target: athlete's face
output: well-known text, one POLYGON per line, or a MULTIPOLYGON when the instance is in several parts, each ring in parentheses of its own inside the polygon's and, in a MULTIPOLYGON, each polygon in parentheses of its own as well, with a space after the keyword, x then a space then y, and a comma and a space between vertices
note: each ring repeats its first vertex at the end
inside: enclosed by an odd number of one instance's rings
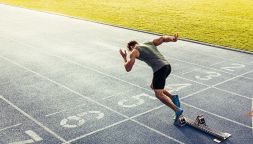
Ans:
POLYGON ((130 50, 131 52, 134 48, 134 46, 130 46, 129 52, 130 50))
POLYGON ((136 44, 132 46, 131 45, 129 51, 131 51, 138 45, 136 44))

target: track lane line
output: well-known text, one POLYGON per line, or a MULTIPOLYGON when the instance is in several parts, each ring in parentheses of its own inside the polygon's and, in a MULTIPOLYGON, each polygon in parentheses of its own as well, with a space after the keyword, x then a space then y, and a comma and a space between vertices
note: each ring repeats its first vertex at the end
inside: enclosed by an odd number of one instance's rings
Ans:
POLYGON ((18 123, 18 124, 13 125, 0 129, 0 133, 2 131, 4 131, 8 129, 22 125, 22 123, 18 123))

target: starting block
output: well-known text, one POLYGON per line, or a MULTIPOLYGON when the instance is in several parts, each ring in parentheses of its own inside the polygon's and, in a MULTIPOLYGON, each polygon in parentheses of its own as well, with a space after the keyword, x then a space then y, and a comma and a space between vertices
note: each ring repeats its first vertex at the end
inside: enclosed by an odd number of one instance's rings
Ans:
POLYGON ((182 115, 181 115, 178 120, 178 125, 182 127, 186 125, 187 125, 194 128, 206 133, 215 137, 214 141, 218 143, 219 143, 226 140, 227 139, 231 136, 231 134, 222 132, 208 127, 205 122, 204 116, 202 115, 197 116, 197 117, 195 121, 186 117, 182 115))

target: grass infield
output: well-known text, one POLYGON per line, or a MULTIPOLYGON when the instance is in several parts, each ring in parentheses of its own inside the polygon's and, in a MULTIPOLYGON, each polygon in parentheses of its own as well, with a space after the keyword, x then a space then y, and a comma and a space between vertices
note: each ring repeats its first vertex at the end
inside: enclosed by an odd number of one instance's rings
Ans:
POLYGON ((176 32, 179 32, 180 37, 212 44, 235 48, 253 52, 253 0, 119 0, 42 0, 0 0, 0 3, 10 4, 33 9, 64 14, 90 20, 131 28, 170 35, 172 35, 176 32))

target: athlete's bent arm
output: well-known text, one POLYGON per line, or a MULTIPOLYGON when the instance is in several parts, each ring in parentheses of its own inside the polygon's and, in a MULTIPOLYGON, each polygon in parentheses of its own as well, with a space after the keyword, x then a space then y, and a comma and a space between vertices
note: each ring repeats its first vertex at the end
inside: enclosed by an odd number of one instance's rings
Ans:
POLYGON ((130 72, 135 62, 135 57, 131 52, 130 56, 130 60, 127 61, 124 65, 127 72, 130 72))
POLYGON ((136 54, 135 50, 134 52, 133 50, 130 55, 130 59, 128 61, 127 58, 126 50, 124 53, 120 48, 120 54, 121 54, 123 58, 125 63, 124 66, 127 72, 130 72, 135 62, 136 54))
POLYGON ((173 36, 162 36, 158 38, 153 40, 153 44, 156 46, 158 46, 162 44, 164 42, 176 42, 178 39, 178 33, 177 33, 173 36))

